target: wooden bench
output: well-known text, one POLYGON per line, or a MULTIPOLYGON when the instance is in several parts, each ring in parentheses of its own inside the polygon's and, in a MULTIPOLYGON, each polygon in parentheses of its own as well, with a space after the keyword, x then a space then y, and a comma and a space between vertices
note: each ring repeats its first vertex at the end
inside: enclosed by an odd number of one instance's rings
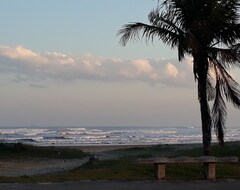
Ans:
POLYGON ((238 162, 238 157, 215 157, 209 156, 195 157, 191 157, 181 156, 183 157, 169 158, 163 157, 148 159, 138 159, 138 163, 141 164, 154 164, 154 165, 156 169, 156 176, 157 180, 164 180, 166 176, 165 167, 166 169, 166 164, 171 163, 203 163, 207 165, 207 179, 212 180, 213 180, 216 178, 215 169, 216 163, 234 163, 238 162))

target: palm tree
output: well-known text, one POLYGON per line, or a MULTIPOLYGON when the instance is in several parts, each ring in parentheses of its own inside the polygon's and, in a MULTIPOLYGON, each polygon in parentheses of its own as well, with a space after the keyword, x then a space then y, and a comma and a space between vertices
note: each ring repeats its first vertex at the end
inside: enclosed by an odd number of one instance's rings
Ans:
POLYGON ((198 98, 200 105, 203 140, 203 149, 204 155, 209 155, 211 142, 211 131, 213 125, 220 144, 223 145, 224 143, 225 122, 227 114, 226 101, 231 102, 236 108, 240 108, 240 89, 238 84, 230 75, 226 70, 236 67, 240 67, 240 32, 239 15, 238 13, 240 4, 240 0, 165 0, 161 3, 158 2, 157 7, 150 12, 148 16, 150 24, 146 24, 137 22, 124 25, 118 32, 117 36, 120 36, 120 43, 124 46, 131 40, 138 40, 145 39, 148 41, 153 41, 155 37, 172 48, 177 48, 179 61, 181 61, 188 55, 193 57, 193 73, 198 85, 198 98), (209 101, 213 102, 210 107, 209 101))

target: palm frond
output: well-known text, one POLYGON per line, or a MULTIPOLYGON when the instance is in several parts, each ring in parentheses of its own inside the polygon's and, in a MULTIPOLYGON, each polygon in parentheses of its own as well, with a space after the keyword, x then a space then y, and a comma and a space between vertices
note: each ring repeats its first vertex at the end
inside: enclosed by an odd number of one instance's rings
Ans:
POLYGON ((240 44, 236 44, 228 48, 224 48, 210 47, 209 50, 209 55, 211 58, 212 59, 216 59, 220 61, 222 66, 227 69, 235 68, 236 67, 240 67, 240 44))
MULTIPOLYGON (((216 59, 210 60, 213 65, 214 65, 215 71, 215 75, 219 75, 215 77, 221 78, 219 80, 222 82, 217 84, 221 86, 222 95, 223 94, 227 101, 232 103, 234 107, 240 109, 240 87, 238 83, 234 80, 224 67, 222 63, 218 60, 216 59)), ((217 81, 217 79, 215 80, 217 81)))
MULTIPOLYGON (((219 60, 218 61, 219 56, 214 55, 216 56, 209 57, 211 65, 213 65, 215 78, 216 82, 215 87, 215 96, 213 105, 212 110, 212 114, 213 124, 220 144, 224 144, 224 136, 225 128, 224 128, 227 115, 227 111, 226 104, 224 100, 225 99, 233 104, 236 108, 240 108, 240 88, 238 84, 231 76, 227 71, 222 61, 225 59, 219 60)), ((229 53, 228 50, 221 50, 220 52, 229 53)), ((219 53, 219 48, 218 50, 217 48, 218 52, 219 53)))
POLYGON ((121 43, 124 47, 126 45, 128 41, 132 40, 136 40, 136 39, 140 40, 144 38, 148 41, 153 41, 154 37, 157 37, 162 40, 165 44, 170 45, 171 45, 172 48, 176 46, 179 38, 179 35, 173 32, 166 29, 150 25, 142 23, 136 22, 138 23, 128 24, 123 26, 123 28, 118 31, 117 36, 121 36, 120 39, 120 45, 121 43), (142 35, 139 34, 142 33, 142 35))
POLYGON ((216 83, 215 87, 216 91, 215 92, 215 97, 212 109, 212 117, 214 128, 219 142, 222 146, 224 143, 224 139, 225 123, 227 115, 227 110, 225 102, 223 97, 222 90, 222 85, 224 85, 224 81, 221 75, 221 71, 220 73, 218 69, 215 65, 215 68, 216 83))
POLYGON ((227 100, 233 104, 236 108, 240 109, 240 90, 239 85, 226 71, 225 69, 223 76, 225 81, 225 86, 224 90, 225 94, 227 100))
POLYGON ((211 74, 208 73, 207 79, 207 83, 206 87, 207 91, 207 95, 208 101, 210 101, 214 100, 216 94, 216 90, 214 84, 214 80, 211 75, 211 74))
POLYGON ((227 116, 227 112, 226 105, 219 89, 220 88, 216 88, 216 95, 215 100, 213 105, 212 114, 213 125, 219 142, 222 146, 224 143, 224 137, 225 127, 225 123, 227 116))
POLYGON ((190 52, 189 50, 194 43, 190 43, 193 42, 193 36, 188 33, 187 33, 184 31, 183 30, 180 22, 173 18, 169 18, 169 15, 167 14, 156 15, 152 14, 151 17, 159 19, 153 21, 156 23, 153 23, 158 25, 158 27, 164 28, 164 29, 172 32, 178 35, 178 38, 175 38, 175 41, 172 41, 172 47, 173 49, 176 45, 178 49, 178 60, 181 61, 185 58, 185 54, 189 54, 190 52))
POLYGON ((209 29, 211 29, 211 37, 225 45, 231 45, 237 43, 237 42, 240 37, 240 26, 238 21, 239 17, 239 0, 221 0, 223 1, 216 0, 212 1, 212 0, 208 3, 210 5, 211 9, 207 18, 209 26, 209 29))
POLYGON ((222 90, 224 91, 224 95, 227 101, 231 102, 233 105, 235 107, 239 109, 240 109, 240 87, 238 83, 237 83, 220 63, 216 60, 215 61, 215 66, 217 67, 220 74, 218 75, 221 75, 221 81, 223 82, 219 84, 222 86, 222 90))
POLYGON ((215 33, 215 39, 216 39, 222 42, 223 44, 230 45, 234 44, 239 41, 240 35, 240 24, 231 23, 224 27, 222 27, 222 29, 215 33))

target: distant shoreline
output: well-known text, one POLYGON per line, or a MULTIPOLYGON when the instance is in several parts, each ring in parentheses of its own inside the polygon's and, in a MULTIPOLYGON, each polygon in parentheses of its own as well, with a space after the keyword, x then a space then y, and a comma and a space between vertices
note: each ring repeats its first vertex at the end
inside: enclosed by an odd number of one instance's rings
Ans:
MULTIPOLYGON (((188 144, 197 143, 201 144, 202 140, 202 134, 200 128, 192 127, 180 127, 142 128, 137 127, 131 128, 119 128, 109 127, 107 128, 36 128, 0 129, 0 142, 13 143, 21 143, 34 145, 39 146, 108 146, 112 145, 114 146, 131 145, 135 146, 142 145, 147 146, 151 145, 178 144, 188 144)), ((240 133, 240 129, 232 129, 228 131, 225 137, 226 141, 235 141, 239 140, 240 133)), ((214 134, 211 142, 216 142, 217 140, 214 134)))

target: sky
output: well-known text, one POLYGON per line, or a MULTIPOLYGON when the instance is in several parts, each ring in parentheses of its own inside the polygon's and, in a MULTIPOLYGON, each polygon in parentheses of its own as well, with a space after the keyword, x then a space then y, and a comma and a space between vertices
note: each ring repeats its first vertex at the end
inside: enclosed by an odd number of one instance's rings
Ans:
MULTIPOLYGON (((119 46, 119 39, 116 35, 118 30, 125 24, 132 22, 147 22, 147 15, 158 3, 154 0, 67 0, 0 0, 0 21, 1 25, 0 36, 0 126, 78 126, 82 127, 95 126, 200 126, 200 116, 196 85, 192 72, 192 57, 188 57, 180 64, 177 59, 177 52, 158 41, 148 44, 144 42, 130 43, 125 47, 119 46)), ((229 106, 227 126, 239 126, 239 111, 229 106)), ((239 71, 233 71, 234 76, 239 80, 239 71)))

